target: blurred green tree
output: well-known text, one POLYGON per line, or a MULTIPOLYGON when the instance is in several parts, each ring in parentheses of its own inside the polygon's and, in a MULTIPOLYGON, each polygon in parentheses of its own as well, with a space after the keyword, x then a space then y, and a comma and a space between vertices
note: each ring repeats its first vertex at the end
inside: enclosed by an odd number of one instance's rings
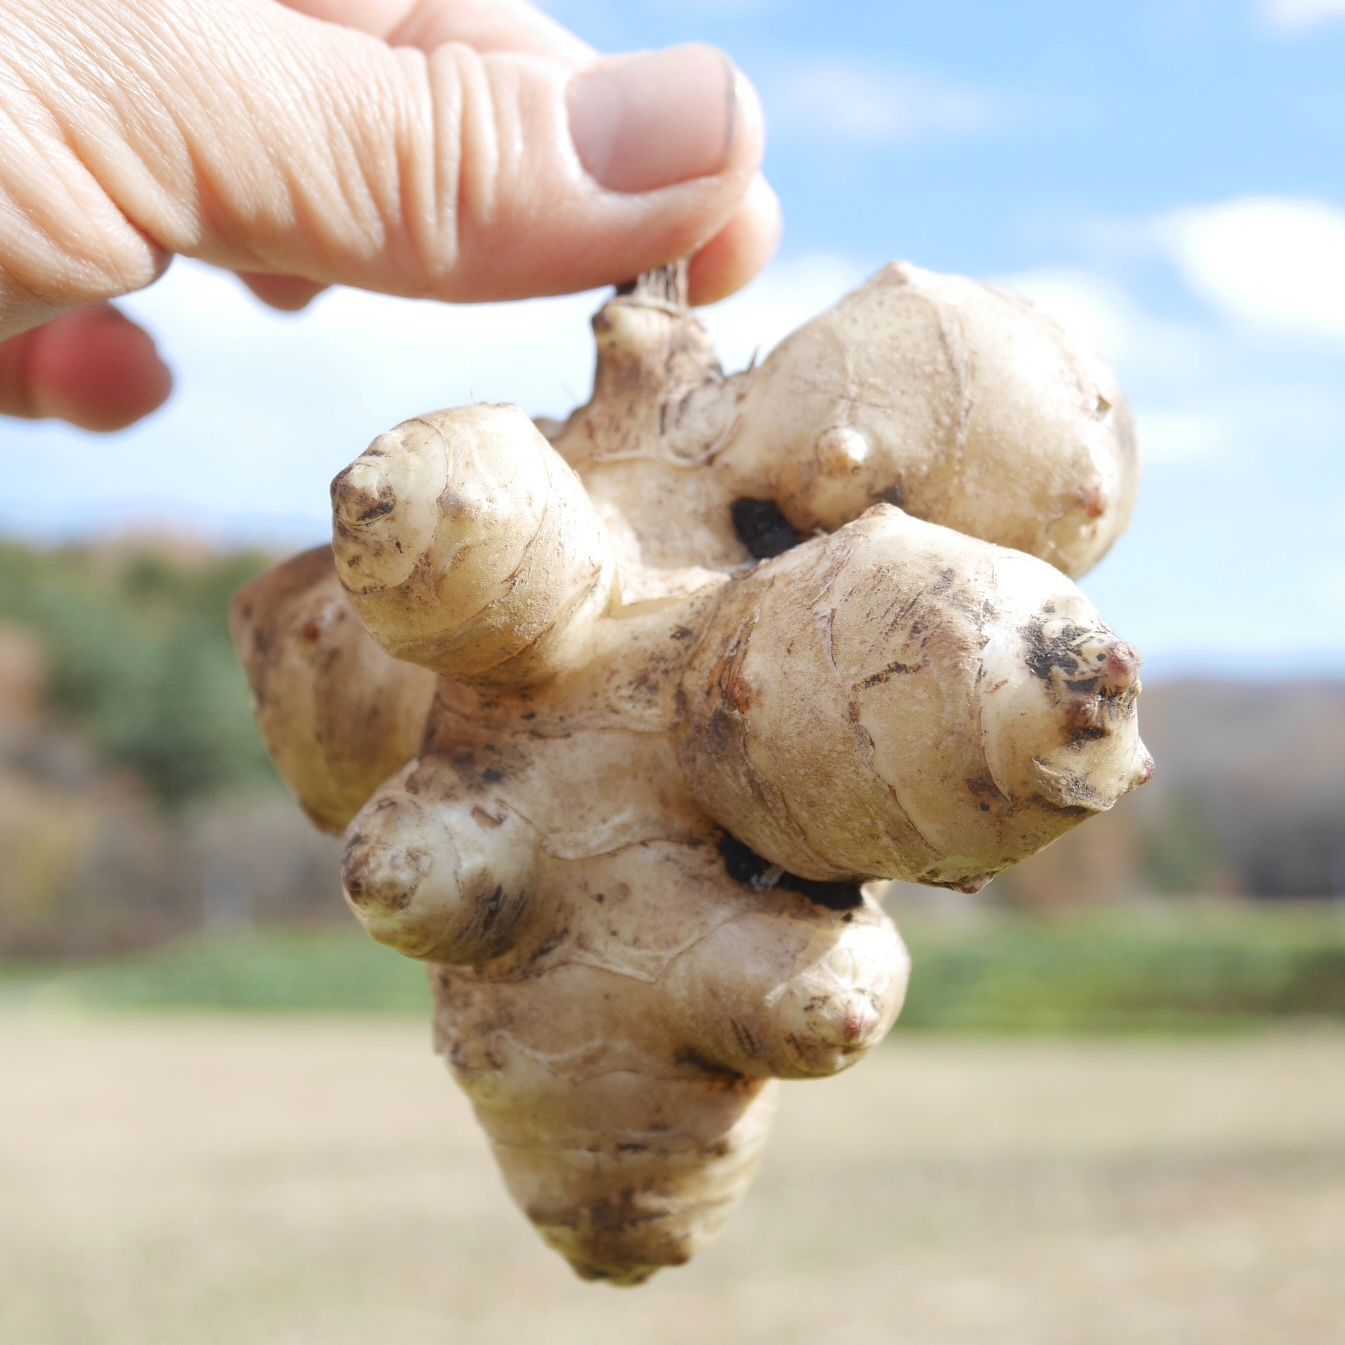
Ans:
POLYGON ((251 717, 246 683, 231 646, 226 618, 231 594, 269 561, 258 552, 206 558, 185 566, 148 550, 111 564, 96 551, 75 547, 45 554, 12 544, 0 547, 0 618, 34 630, 46 644, 52 673, 50 707, 80 728, 105 764, 132 769, 163 804, 176 809, 204 796, 275 780, 251 717))

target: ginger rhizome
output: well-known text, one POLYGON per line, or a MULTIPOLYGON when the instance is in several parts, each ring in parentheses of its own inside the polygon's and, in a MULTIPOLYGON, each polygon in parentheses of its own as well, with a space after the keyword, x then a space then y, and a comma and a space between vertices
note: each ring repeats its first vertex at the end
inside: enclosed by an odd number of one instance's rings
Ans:
POLYGON ((1130 419, 1109 374, 1021 298, 895 265, 790 337, 759 368, 727 378, 682 300, 679 269, 650 275, 596 314, 597 371, 592 401, 546 433, 513 406, 473 406, 419 416, 381 436, 333 482, 333 546, 282 564, 238 596, 234 627, 269 750, 315 824, 345 834, 344 896, 373 938, 430 965, 438 1047, 472 1100, 512 1194, 542 1234, 584 1276, 631 1284, 687 1259, 721 1226, 741 1197, 769 1127, 776 1079, 826 1076, 852 1064, 888 1032, 905 994, 907 955, 869 880, 897 878, 972 891, 1147 779, 1153 766, 1137 735, 1138 660, 1073 584, 1125 526, 1137 471, 1130 419))

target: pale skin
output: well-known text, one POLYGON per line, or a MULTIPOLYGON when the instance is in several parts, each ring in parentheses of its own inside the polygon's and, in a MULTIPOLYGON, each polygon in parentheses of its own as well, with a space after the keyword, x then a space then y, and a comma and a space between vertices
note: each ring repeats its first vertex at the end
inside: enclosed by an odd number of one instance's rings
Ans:
POLYGON ((692 46, 633 58, 602 56, 545 15, 514 0, 0 0, 0 414, 62 419, 95 431, 122 428, 158 408, 171 392, 171 375, 150 337, 109 302, 155 282, 178 254, 230 269, 273 308, 295 311, 333 283, 454 303, 569 292, 619 282, 688 254, 692 300, 711 303, 743 286, 767 260, 779 233, 779 205, 761 175, 761 111, 751 87, 718 51, 692 46))

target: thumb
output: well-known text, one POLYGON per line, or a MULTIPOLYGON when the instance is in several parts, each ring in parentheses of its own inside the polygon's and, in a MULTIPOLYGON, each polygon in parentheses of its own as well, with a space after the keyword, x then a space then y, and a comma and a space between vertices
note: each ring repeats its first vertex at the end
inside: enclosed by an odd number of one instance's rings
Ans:
POLYGON ((606 61, 581 69, 528 53, 480 53, 456 43, 424 51, 390 46, 375 37, 256 0, 104 0, 102 24, 108 60, 96 82, 106 124, 89 127, 88 64, 80 63, 82 120, 68 129, 84 161, 131 224, 161 247, 240 270, 278 272, 390 292, 459 300, 481 300, 570 291, 618 281, 695 250, 728 223, 758 168, 761 151, 760 109, 749 85, 717 50, 697 45, 606 61))

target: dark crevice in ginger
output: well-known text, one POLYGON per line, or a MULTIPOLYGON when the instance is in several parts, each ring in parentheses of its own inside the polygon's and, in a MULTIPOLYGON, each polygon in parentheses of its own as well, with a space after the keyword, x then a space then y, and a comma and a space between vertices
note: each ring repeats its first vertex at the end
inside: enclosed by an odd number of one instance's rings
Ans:
POLYGON ((768 559, 782 554, 802 542, 804 538, 786 519, 773 501, 742 496, 731 504, 731 515, 736 535, 751 555, 758 560, 768 559))
POLYGON ((861 888, 858 882, 831 882, 808 879, 783 870, 726 832, 719 848, 727 872, 733 880, 760 890, 783 889, 797 894, 829 910, 842 911, 853 909, 863 904, 861 888))

